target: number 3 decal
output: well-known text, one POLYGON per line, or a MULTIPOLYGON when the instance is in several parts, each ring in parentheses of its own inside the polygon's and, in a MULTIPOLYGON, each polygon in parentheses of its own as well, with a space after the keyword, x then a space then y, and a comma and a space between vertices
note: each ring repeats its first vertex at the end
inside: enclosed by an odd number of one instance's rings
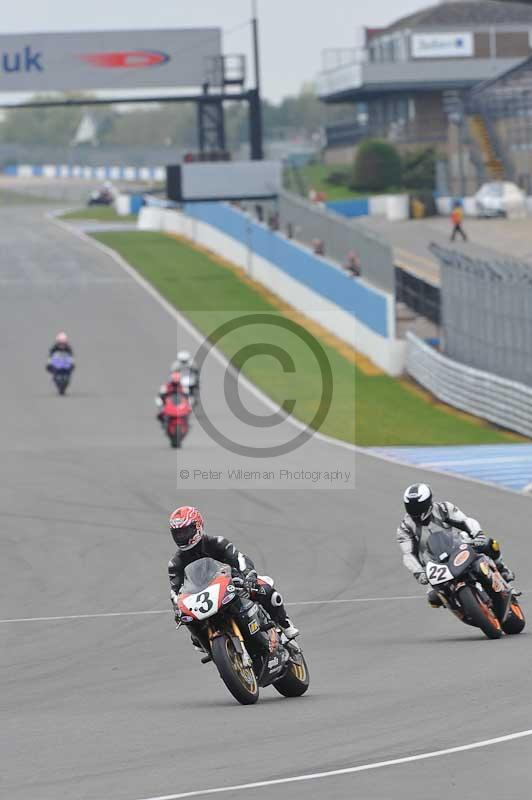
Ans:
POLYGON ((197 611, 203 614, 207 614, 213 607, 213 601, 211 600, 209 592, 205 591, 197 596, 197 601, 203 603, 203 606, 198 606, 197 611))

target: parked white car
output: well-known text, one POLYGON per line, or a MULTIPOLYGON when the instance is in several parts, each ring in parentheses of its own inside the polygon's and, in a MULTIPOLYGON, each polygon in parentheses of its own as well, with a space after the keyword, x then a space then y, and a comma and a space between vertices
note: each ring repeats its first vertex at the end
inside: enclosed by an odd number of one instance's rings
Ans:
POLYGON ((524 192, 514 183, 506 181, 495 181, 484 184, 476 194, 475 199, 478 214, 483 217, 510 216, 524 214, 526 209, 526 200, 524 192))

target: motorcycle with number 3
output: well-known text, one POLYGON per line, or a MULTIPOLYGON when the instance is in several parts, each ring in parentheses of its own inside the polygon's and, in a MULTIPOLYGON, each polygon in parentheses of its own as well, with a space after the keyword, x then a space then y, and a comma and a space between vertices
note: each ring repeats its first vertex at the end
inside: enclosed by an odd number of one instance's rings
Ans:
POLYGON ((517 593, 502 577, 495 562, 487 555, 480 553, 462 539, 459 533, 453 529, 431 531, 420 556, 430 585, 437 594, 445 607, 464 623, 481 629, 489 639, 498 639, 505 633, 510 635, 520 633, 525 627, 525 618, 517 598, 517 593))
POLYGON ((281 630, 254 598, 260 593, 261 579, 254 585, 249 585, 228 565, 211 558, 202 558, 186 566, 184 583, 177 598, 179 621, 178 627, 183 624, 188 626, 207 651, 202 663, 213 661, 223 682, 236 700, 245 705, 256 703, 259 697, 259 688, 271 685, 281 694, 287 697, 298 697, 307 691, 309 684, 309 673, 301 648, 295 641, 287 639, 281 630))

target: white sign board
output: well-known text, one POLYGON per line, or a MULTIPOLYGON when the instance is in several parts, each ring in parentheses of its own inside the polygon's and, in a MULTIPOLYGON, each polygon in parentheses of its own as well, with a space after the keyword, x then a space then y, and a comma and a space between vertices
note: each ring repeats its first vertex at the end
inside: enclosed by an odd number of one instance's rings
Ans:
POLYGON ((411 38, 411 53, 413 58, 461 58, 474 56, 474 37, 472 32, 451 32, 447 33, 429 33, 413 34, 411 38))
POLYGON ((243 161, 241 162, 219 162, 187 163, 181 165, 181 176, 182 198, 186 201, 248 199, 270 198, 279 194, 282 182, 282 166, 280 161, 243 161))
POLYGON ((19 91, 41 92, 75 90, 126 89, 165 87, 200 87, 211 74, 216 59, 219 63, 221 52, 221 30, 217 28, 190 28, 186 29, 165 29, 89 32, 16 34, 0 35, 0 92, 19 91))

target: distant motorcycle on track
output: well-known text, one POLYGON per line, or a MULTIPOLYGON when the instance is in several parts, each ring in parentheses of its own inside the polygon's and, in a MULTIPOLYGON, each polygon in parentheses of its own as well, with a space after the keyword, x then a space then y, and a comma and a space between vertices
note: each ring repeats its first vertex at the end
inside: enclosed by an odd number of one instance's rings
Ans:
POLYGON ((259 698, 259 688, 271 685, 281 694, 287 697, 296 697, 305 693, 309 686, 309 672, 300 646, 293 640, 288 640, 260 604, 254 600, 260 590, 260 577, 255 584, 250 584, 228 565, 211 558, 202 558, 186 566, 184 583, 177 599, 179 614, 179 625, 191 625, 195 636, 200 641, 206 652, 203 663, 213 661, 224 684, 239 703, 246 705, 255 704, 259 698))
POLYGON ((64 395, 70 382, 72 373, 75 366, 74 360, 70 354, 58 351, 52 355, 47 364, 47 369, 51 375, 59 394, 64 395))
POLYGON ((176 448, 180 448, 183 440, 189 431, 189 424, 188 419, 192 409, 186 396, 175 393, 166 396, 162 409, 162 424, 170 442, 171 447, 176 448))
POLYGON ((481 554, 463 540, 459 533, 453 529, 431 531, 420 556, 430 584, 445 606, 460 620, 466 624, 479 628, 489 639, 498 639, 505 633, 509 635, 519 634, 524 629, 526 622, 515 591, 502 577, 494 561, 486 555, 481 554))

